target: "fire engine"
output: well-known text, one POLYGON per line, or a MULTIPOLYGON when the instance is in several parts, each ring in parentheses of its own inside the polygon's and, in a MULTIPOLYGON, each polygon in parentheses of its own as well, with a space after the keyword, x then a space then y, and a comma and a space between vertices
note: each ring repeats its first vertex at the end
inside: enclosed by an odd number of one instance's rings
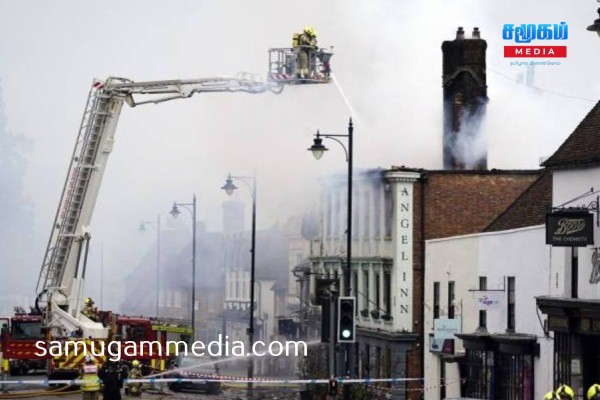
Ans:
MULTIPOLYGON (((46 349, 58 341, 83 341, 88 346, 95 342, 114 340, 122 344, 126 341, 157 341, 161 343, 172 340, 174 335, 189 339, 192 329, 179 325, 167 324, 147 318, 122 316, 108 311, 82 312, 84 284, 91 231, 90 223, 109 155, 113 149, 117 125, 124 102, 132 107, 150 103, 155 104, 176 99, 188 98, 197 93, 226 92, 258 94, 268 92, 279 94, 287 84, 329 83, 330 79, 330 59, 333 53, 321 50, 309 59, 310 76, 304 79, 296 79, 296 50, 291 48, 269 49, 269 64, 266 82, 254 74, 241 73, 234 77, 217 77, 189 80, 171 80, 140 82, 118 77, 111 77, 103 81, 95 79, 89 92, 45 254, 37 282, 35 312, 31 314, 15 315, 10 322, 10 329, 3 330, 1 342, 4 362, 9 359, 14 372, 24 373, 36 362, 45 361, 49 378, 71 378, 77 376, 85 355, 81 353, 53 357, 48 353, 42 356, 34 344, 40 340, 45 340, 46 349)), ((145 360, 159 369, 164 369, 166 355, 155 357, 145 353, 122 357, 145 360)), ((103 363, 103 357, 97 357, 96 362, 103 363)))

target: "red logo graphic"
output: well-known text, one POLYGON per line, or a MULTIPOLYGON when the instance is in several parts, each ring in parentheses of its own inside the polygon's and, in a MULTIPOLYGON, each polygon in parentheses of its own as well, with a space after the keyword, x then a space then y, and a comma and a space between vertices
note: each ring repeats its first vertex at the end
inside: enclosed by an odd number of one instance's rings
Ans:
POLYGON ((519 58, 567 58, 567 46, 504 46, 504 57, 519 58))

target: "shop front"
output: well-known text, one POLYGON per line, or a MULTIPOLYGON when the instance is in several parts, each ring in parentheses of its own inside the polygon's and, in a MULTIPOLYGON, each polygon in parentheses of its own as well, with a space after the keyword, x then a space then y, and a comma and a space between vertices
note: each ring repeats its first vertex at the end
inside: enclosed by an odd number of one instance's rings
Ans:
POLYGON ((540 355, 536 336, 525 334, 493 334, 476 332, 471 334, 457 334, 456 336, 463 341, 465 355, 459 362, 461 382, 461 392, 464 397, 492 400, 533 400, 534 390, 534 358, 540 355))
POLYGON ((547 314, 547 331, 554 338, 553 375, 555 388, 561 384, 567 384, 573 388, 579 399, 585 399, 584 393, 592 384, 600 382, 600 300, 561 298, 545 296, 536 298, 538 306, 542 313, 547 314))

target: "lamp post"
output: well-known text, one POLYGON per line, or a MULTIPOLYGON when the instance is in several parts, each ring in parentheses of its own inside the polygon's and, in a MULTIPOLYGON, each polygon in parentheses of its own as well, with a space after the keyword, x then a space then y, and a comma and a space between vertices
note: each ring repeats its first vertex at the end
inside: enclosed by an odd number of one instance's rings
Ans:
POLYGON ((196 218, 196 197, 194 193, 192 203, 174 203, 169 214, 175 218, 180 214, 179 207, 183 207, 191 213, 193 225, 192 230, 193 241, 192 244, 192 279, 191 302, 191 322, 192 336, 191 341, 195 341, 195 303, 196 281, 195 277, 196 275, 196 227, 197 223, 196 218))
MULTIPOLYGON (((596 19, 593 24, 587 27, 587 30, 596 32, 598 35, 599 37, 600 35, 600 18, 596 19)), ((596 11, 598 11, 599 17, 600 17, 600 8, 596 11)))
MULTIPOLYGON (((252 211, 251 234, 251 260, 250 283, 250 306, 249 327, 247 331, 249 343, 250 347, 253 345, 254 333, 255 286, 255 270, 256 236, 256 180, 255 176, 233 176, 229 174, 225 184, 222 188, 228 195, 232 194, 234 190, 238 189, 233 183, 233 179, 241 181, 248 187, 252 195, 252 211), (247 182, 252 181, 252 186, 247 182)), ((247 375, 248 379, 247 388, 247 395, 248 399, 253 399, 253 386, 252 381, 254 374, 254 365, 252 355, 248 359, 248 370, 247 375)))
POLYGON ((157 230, 157 237, 156 266, 156 317, 159 318, 159 303, 160 281, 160 253, 161 247, 160 243, 161 231, 161 220, 160 215, 158 215, 156 221, 141 221, 139 231, 144 232, 146 231, 146 225, 152 225, 156 224, 157 230))
MULTIPOLYGON (((321 134, 318 130, 315 136, 312 146, 308 150, 312 152, 314 157, 318 160, 323 156, 324 152, 329 150, 322 143, 322 138, 332 139, 342 146, 345 152, 348 166, 347 201, 347 234, 346 263, 343 269, 344 296, 351 296, 350 280, 351 266, 352 238, 352 191, 353 151, 353 125, 351 117, 348 126, 348 135, 339 135, 321 134), (347 147, 337 138, 347 138, 348 143, 347 147)), ((349 372, 350 360, 350 347, 346 346, 346 356, 345 373, 349 372)), ((333 336, 330 340, 334 340, 333 336)))

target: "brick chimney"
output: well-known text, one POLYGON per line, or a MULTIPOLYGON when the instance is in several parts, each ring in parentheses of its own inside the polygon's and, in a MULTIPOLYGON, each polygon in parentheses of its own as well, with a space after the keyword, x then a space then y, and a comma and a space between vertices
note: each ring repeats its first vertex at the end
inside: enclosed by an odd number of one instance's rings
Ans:
POLYGON ((487 101, 486 68, 486 62, 485 57, 487 45, 486 41, 481 38, 479 29, 475 27, 470 38, 465 38, 465 31, 460 26, 453 41, 444 41, 442 45, 443 59, 443 101, 444 105, 443 158, 444 169, 487 169, 487 150, 483 144, 485 140, 480 129, 487 101))

